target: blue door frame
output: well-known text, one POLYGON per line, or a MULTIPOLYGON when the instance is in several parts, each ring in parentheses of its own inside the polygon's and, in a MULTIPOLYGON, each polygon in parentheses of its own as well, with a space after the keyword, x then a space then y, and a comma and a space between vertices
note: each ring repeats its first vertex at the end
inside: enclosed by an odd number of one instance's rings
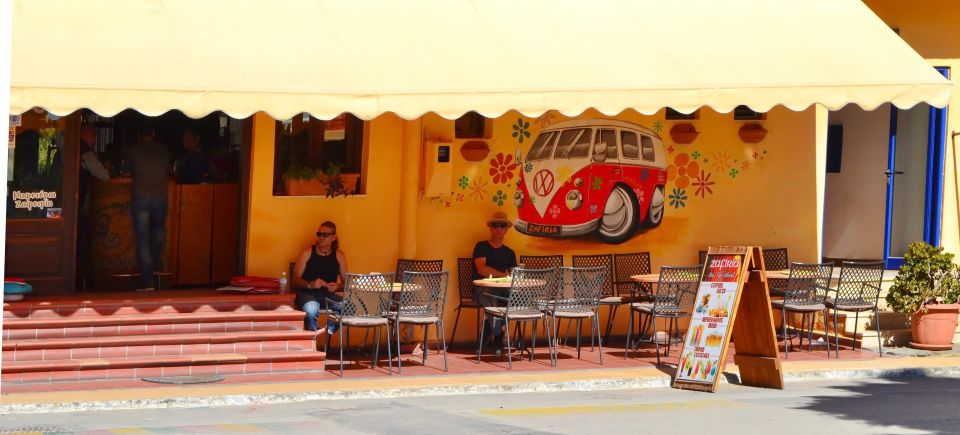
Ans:
MULTIPOLYGON (((925 242, 939 247, 941 227, 946 134, 946 108, 938 108, 930 107, 927 136, 926 184, 924 195, 925 200, 923 237, 925 242)), ((896 170, 897 122, 898 109, 891 105, 890 128, 888 147, 887 189, 885 215, 884 258, 887 269, 899 269, 903 262, 902 257, 891 257, 890 247, 892 231, 893 199, 896 175, 903 173, 896 170)), ((937 67, 937 71, 949 80, 949 68, 937 67)))

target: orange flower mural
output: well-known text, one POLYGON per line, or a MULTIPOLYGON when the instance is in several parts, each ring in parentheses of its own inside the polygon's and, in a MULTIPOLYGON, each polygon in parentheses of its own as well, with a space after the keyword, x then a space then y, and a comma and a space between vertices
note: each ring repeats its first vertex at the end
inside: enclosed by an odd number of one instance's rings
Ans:
POLYGON ((517 165, 513 160, 513 156, 509 154, 499 153, 490 161, 490 165, 489 174, 492 178, 494 184, 506 184, 514 175, 517 165))
POLYGON ((697 177, 700 171, 699 163, 695 160, 691 159, 689 154, 685 153, 680 153, 675 156, 672 164, 667 167, 667 176, 669 181, 672 181, 677 188, 684 189, 691 185, 691 179, 697 177))

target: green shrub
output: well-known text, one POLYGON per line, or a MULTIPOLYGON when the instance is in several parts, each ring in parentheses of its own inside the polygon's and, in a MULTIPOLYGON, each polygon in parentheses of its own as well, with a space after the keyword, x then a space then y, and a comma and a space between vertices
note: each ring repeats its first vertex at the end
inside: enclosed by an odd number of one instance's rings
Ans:
POLYGON ((302 166, 294 165, 289 168, 284 172, 283 177, 284 180, 309 180, 317 177, 321 172, 306 166, 302 166))
POLYGON ((898 274, 885 299, 889 307, 895 311, 912 315, 926 311, 926 305, 940 303, 956 303, 960 297, 960 268, 952 262, 955 254, 944 252, 942 247, 935 247, 923 242, 918 241, 910 244, 904 258, 904 262, 898 274))

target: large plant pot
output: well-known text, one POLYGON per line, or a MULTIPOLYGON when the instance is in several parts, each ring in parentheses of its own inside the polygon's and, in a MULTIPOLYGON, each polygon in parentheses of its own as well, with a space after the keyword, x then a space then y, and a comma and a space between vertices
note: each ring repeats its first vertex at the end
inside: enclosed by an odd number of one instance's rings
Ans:
POLYGON ((948 350, 952 348, 952 342, 958 322, 958 314, 960 314, 960 304, 936 304, 927 306, 927 312, 913 315, 911 319, 911 326, 912 338, 911 347, 929 350, 948 350))

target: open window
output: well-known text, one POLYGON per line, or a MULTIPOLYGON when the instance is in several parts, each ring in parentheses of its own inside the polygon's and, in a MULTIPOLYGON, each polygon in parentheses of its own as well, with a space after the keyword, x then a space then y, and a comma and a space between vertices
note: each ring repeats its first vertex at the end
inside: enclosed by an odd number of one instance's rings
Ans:
POLYGON ((273 192, 275 196, 344 196, 366 193, 362 178, 364 137, 364 122, 351 114, 342 114, 330 120, 319 120, 305 113, 276 123, 276 133, 273 192))

